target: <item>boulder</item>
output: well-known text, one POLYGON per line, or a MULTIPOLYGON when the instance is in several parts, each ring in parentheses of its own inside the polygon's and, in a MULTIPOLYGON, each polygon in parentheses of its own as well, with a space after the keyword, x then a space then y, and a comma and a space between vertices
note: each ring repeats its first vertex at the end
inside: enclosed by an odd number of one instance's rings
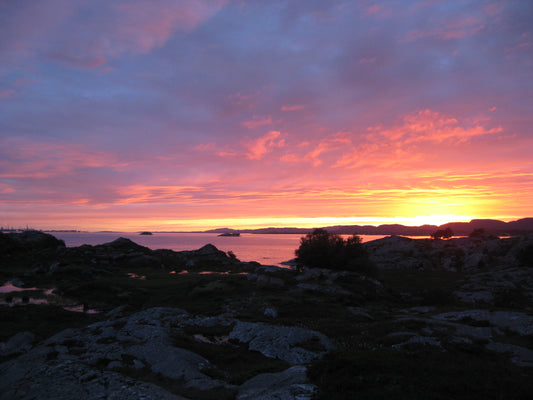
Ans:
POLYGON ((51 363, 46 363, 30 359, 14 360, 0 365, 0 400, 25 399, 56 400, 90 399, 136 400, 140 399, 149 400, 187 400, 186 398, 172 394, 153 384, 135 380, 122 375, 117 372, 95 369, 76 362, 66 361, 51 363))
POLYGON ((271 358, 277 358, 288 362, 294 365, 308 363, 319 358, 328 351, 335 348, 332 342, 324 335, 318 332, 298 327, 276 326, 267 325, 259 323, 242 322, 238 321, 229 335, 230 339, 234 339, 244 343, 248 343, 249 349, 261 352, 264 355, 271 358), (305 349, 312 346, 313 350, 305 349))
POLYGON ((467 256, 464 261, 463 270, 466 271, 474 271, 478 270, 487 266, 489 262, 488 258, 485 254, 479 253, 474 253, 467 256))
POLYGON ((4 356, 8 356, 12 355, 26 352, 31 349, 34 342, 36 338, 34 334, 28 331, 24 331, 16 334, 9 339, 6 343, 0 343, 0 355, 4 356))
POLYGON ((519 346, 510 344, 499 343, 493 342, 495 343, 487 343, 486 348, 492 351, 509 354, 512 362, 518 366, 529 367, 533 367, 533 350, 519 346))
POLYGON ((273 373, 261 374, 249 380, 240 386, 237 395, 236 400, 311 400, 316 389, 316 386, 308 383, 306 372, 306 368, 302 366, 296 366, 279 373, 273 373))

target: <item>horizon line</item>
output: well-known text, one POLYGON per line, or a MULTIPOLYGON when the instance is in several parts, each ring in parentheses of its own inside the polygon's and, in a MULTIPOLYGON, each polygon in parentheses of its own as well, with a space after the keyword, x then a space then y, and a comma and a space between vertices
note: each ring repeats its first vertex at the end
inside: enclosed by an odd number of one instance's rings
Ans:
MULTIPOLYGON (((16 231, 35 230, 45 232, 64 231, 96 233, 114 232, 133 233, 146 231, 160 233, 206 233, 209 231, 225 229, 239 231, 269 229, 310 229, 333 227, 340 227, 359 226, 363 227, 370 226, 377 227, 391 225, 399 225, 407 227, 415 227, 432 226, 439 227, 447 224, 456 223, 470 223, 477 220, 483 220, 500 221, 506 223, 512 222, 533 217, 499 217, 485 218, 479 217, 459 218, 456 220, 443 221, 442 223, 431 223, 430 221, 423 223, 401 223, 397 220, 404 220, 415 219, 418 221, 425 217, 395 217, 393 218, 381 217, 382 223, 367 223, 363 224, 351 223, 334 223, 319 225, 298 226, 270 225, 259 225, 235 228, 231 228, 229 224, 207 227, 187 227, 172 229, 164 229, 162 226, 154 229, 134 227, 130 227, 122 229, 118 228, 99 228, 74 228, 70 227, 66 228, 57 227, 53 228, 49 227, 33 227, 29 224, 23 224, 24 228, 16 228, 12 226, 6 226, 0 225, 0 231, 16 231)), ((316 219, 339 220, 359 220, 366 223, 374 218, 333 218, 319 217, 316 219)))

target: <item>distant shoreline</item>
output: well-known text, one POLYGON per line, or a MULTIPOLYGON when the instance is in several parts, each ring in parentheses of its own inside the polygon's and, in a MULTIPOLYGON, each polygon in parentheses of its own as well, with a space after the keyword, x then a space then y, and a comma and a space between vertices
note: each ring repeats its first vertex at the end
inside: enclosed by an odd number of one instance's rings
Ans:
MULTIPOLYGON (((476 219, 469 222, 452 222, 440 225, 407 226, 399 224, 388 224, 376 226, 370 225, 343 225, 309 228, 287 227, 273 227, 250 229, 241 229, 221 228, 199 231, 164 231, 150 230, 153 234, 168 233, 203 233, 226 234, 236 233, 263 234, 298 234, 305 235, 317 228, 325 229, 329 232, 334 234, 353 235, 391 235, 414 236, 430 236, 437 230, 449 228, 453 231, 454 236, 461 236, 468 235, 477 229, 483 229, 488 233, 503 236, 509 236, 529 233, 533 231, 533 218, 523 218, 515 221, 506 222, 498 220, 488 219, 476 219)), ((89 231, 75 230, 64 230, 44 229, 43 232, 84 232, 89 233, 89 231)), ((101 230, 90 233, 120 233, 124 231, 101 230)), ((28 229, 1 229, 2 232, 20 232, 28 229)), ((143 231, 134 231, 130 233, 139 233, 143 231)))

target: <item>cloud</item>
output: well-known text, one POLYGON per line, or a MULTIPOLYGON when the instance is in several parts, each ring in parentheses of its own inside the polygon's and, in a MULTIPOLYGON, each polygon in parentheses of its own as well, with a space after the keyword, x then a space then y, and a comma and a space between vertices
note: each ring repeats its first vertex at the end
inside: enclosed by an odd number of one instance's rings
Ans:
POLYGON ((305 106, 300 104, 295 104, 293 105, 286 105, 282 106, 281 111, 285 112, 298 111, 305 109, 305 106))
POLYGON ((39 2, 25 2, 24 8, 14 3, 3 5, 2 12, 9 16, 0 28, 0 36, 13 39, 9 41, 0 40, 0 47, 9 50, 11 57, 22 59, 36 55, 43 56, 50 60, 63 63, 73 68, 90 69, 98 68, 105 65, 111 60, 127 54, 145 54, 163 46, 177 32, 189 32, 213 16, 228 0, 179 0, 155 0, 148 3, 141 0, 135 0, 127 2, 104 0, 95 0, 88 2, 81 0, 52 0, 46 4, 39 2))
POLYGON ((107 152, 95 151, 78 144, 63 142, 41 141, 35 140, 31 141, 24 138, 0 137, 0 172, 0 178, 6 178, 10 179, 21 178, 41 179, 71 174, 78 170, 86 168, 123 168, 126 164, 117 160, 115 156, 107 152))
POLYGON ((432 159, 432 165, 446 164, 445 158, 448 151, 452 151, 457 154, 456 159, 467 151, 464 146, 469 146, 472 139, 478 137, 483 137, 503 132, 503 128, 500 126, 487 128, 478 122, 460 121, 455 117, 427 109, 407 114, 398 121, 386 126, 380 124, 368 127, 366 134, 360 137, 356 145, 346 145, 344 154, 337 160, 333 167, 358 168, 398 169, 403 170, 416 167, 426 160, 432 159), (436 145, 440 146, 438 154, 442 157, 436 157, 435 149, 436 145))
POLYGON ((153 204, 160 203, 169 203, 190 202, 195 200, 195 194, 206 190, 204 188, 193 186, 159 185, 161 186, 149 185, 143 185, 137 184, 119 188, 117 192, 117 198, 114 202, 114 204, 138 204, 149 203, 153 204))
POLYGON ((473 17, 466 17, 464 18, 449 22, 442 26, 438 26, 427 30, 414 30, 407 33, 406 40, 409 41, 413 41, 428 37, 434 37, 443 40, 459 39, 466 36, 472 36, 485 28, 485 22, 473 17))
POLYGON ((305 155, 304 160, 311 161, 314 166, 320 166, 323 162, 321 156, 326 153, 342 149, 352 145, 351 136, 351 132, 339 132, 324 139, 316 145, 316 147, 305 155))
POLYGON ((274 124, 274 122, 271 117, 265 118, 266 117, 261 118, 261 117, 254 116, 252 120, 246 121, 242 123, 242 125, 249 129, 253 129, 261 126, 274 124))
POLYGON ((280 136, 282 136, 281 132, 277 131, 271 131, 263 136, 247 144, 248 151, 247 156, 249 159, 256 160, 262 159, 264 155, 269 152, 273 149, 283 147, 285 146, 285 140, 280 136))
POLYGON ((16 91, 12 89, 1 89, 0 87, 0 99, 6 99, 12 96, 16 93, 16 91))
POLYGON ((437 112, 426 109, 404 116, 401 124, 385 129, 380 126, 370 127, 369 132, 376 132, 381 136, 393 141, 400 141, 405 144, 416 142, 432 142, 439 143, 450 140, 459 143, 465 142, 476 136, 482 136, 502 132, 502 127, 497 127, 488 129, 478 124, 465 124, 463 127, 456 118, 437 112))
POLYGON ((158 0, 147 3, 141 0, 137 0, 127 4, 121 3, 111 6, 118 15, 117 21, 121 21, 113 32, 114 38, 118 43, 118 47, 122 47, 134 52, 146 53, 157 47, 163 46, 170 36, 178 31, 186 32, 191 30, 201 23, 208 19, 228 1, 221 0, 209 0, 205 1, 187 0, 178 1, 170 0, 158 0))

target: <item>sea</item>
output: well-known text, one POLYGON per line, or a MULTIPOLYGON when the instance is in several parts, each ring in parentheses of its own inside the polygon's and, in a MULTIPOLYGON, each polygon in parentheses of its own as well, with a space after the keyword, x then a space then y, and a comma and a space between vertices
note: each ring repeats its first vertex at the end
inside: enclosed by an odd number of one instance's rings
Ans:
MULTIPOLYGON (((153 249, 168 249, 176 251, 191 250, 196 250, 207 244, 211 244, 225 252, 232 251, 240 261, 256 261, 265 265, 287 266, 281 263, 289 261, 295 257, 295 251, 299 246, 302 234, 258 234, 244 233, 237 237, 219 236, 215 233, 153 233, 153 235, 141 235, 137 233, 111 232, 48 232, 57 238, 63 240, 68 247, 76 247, 84 244, 97 245, 110 242, 120 237, 128 238, 140 245, 153 249)), ((386 235, 359 235, 364 242, 381 238, 386 235)))

